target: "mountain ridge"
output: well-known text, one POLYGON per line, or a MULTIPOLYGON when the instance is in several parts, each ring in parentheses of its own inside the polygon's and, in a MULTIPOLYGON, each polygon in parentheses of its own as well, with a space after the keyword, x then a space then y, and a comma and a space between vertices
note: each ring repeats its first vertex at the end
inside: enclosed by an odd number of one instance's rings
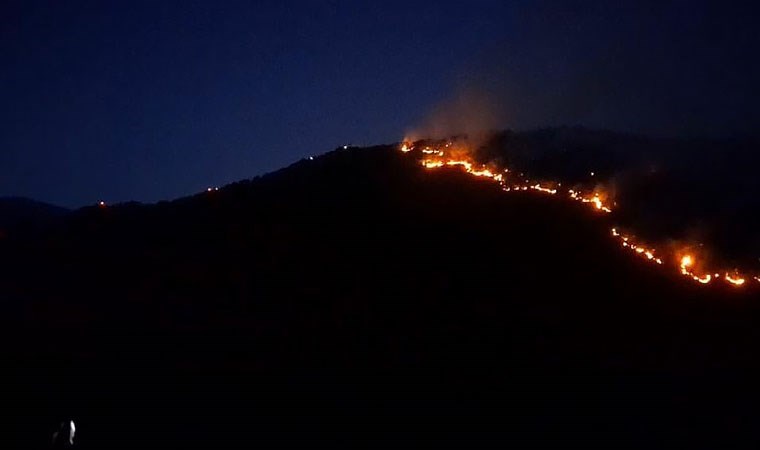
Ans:
POLYGON ((122 370, 146 367, 169 371, 179 367, 263 370, 317 369, 326 367, 463 369, 482 366, 497 370, 679 370, 696 367, 752 367, 755 343, 760 341, 754 322, 760 312, 754 295, 725 288, 703 289, 678 275, 641 262, 608 238, 608 224, 581 204, 557 201, 534 192, 510 197, 491 181, 475 179, 456 168, 431 173, 391 145, 365 149, 339 150, 275 173, 164 204, 93 207, 78 211, 61 227, 36 239, 7 240, 0 248, 7 257, 0 264, 0 281, 6 288, 2 331, 24 345, 5 349, 31 371, 39 361, 60 360, 62 372, 91 366, 122 370))
POLYGON ((24 197, 12 196, 0 197, 0 237, 5 237, 19 233, 31 233, 37 230, 43 229, 55 226, 68 215, 71 211, 62 207, 24 197))

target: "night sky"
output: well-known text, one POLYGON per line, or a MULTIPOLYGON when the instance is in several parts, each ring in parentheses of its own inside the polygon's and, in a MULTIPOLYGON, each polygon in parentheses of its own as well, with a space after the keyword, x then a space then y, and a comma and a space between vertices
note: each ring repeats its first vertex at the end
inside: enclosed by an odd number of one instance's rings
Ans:
POLYGON ((442 1, 419 2, 304 1, 300 2, 158 1, 33 2, 24 0, 0 2, 0 195, 21 195, 66 206, 131 200, 150 201, 173 198, 270 171, 301 158, 348 143, 359 145, 399 141, 406 131, 462 92, 476 92, 491 103, 492 118, 503 127, 526 128, 553 125, 582 125, 653 134, 730 136, 756 134, 760 114, 755 106, 760 95, 760 39, 756 29, 757 15, 750 3, 714 2, 573 2, 442 1))

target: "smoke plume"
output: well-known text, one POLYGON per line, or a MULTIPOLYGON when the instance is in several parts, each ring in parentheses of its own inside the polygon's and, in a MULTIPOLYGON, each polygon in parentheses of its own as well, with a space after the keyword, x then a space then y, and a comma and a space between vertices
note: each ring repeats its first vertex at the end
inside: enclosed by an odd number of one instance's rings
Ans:
POLYGON ((460 89, 453 97, 438 104, 432 110, 418 125, 407 131, 406 140, 413 141, 424 139, 441 139, 456 136, 466 135, 469 140, 479 140, 487 136, 495 130, 503 129, 505 125, 505 115, 494 97, 484 90, 469 87, 460 89))

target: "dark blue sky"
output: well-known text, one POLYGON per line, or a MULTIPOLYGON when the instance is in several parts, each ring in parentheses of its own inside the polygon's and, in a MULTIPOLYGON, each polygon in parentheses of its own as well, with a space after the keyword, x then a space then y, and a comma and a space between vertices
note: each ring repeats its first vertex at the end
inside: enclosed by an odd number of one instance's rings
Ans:
POLYGON ((758 123, 758 41, 752 7, 721 2, 541 2, 471 1, 392 2, 278 1, 266 2, 192 1, 34 2, 23 0, 0 3, 0 195, 21 195, 73 207, 103 199, 110 201, 167 199, 270 171, 305 156, 326 151, 343 143, 366 144, 394 142, 435 107, 463 90, 476 90, 491 102, 503 127, 527 128, 542 125, 577 124, 662 134, 751 134, 758 123))

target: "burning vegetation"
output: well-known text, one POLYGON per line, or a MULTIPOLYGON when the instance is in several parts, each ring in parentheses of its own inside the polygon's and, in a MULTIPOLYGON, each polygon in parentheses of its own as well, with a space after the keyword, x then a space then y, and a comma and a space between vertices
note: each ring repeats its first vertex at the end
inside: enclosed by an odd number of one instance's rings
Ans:
MULTIPOLYGON (((426 140, 413 142, 406 139, 401 143, 400 150, 405 153, 413 153, 417 155, 423 167, 430 170, 446 167, 458 167, 470 175, 489 179, 498 184, 504 192, 518 192, 533 191, 589 205, 590 209, 601 214, 612 214, 614 203, 610 202, 610 197, 600 186, 590 190, 563 188, 560 181, 539 181, 531 180, 523 173, 512 173, 508 168, 498 167, 494 164, 481 164, 476 161, 465 139, 455 137, 447 140, 426 140)), ((748 272, 736 269, 720 269, 708 268, 705 262, 689 247, 684 247, 670 251, 664 251, 654 246, 637 240, 634 235, 621 232, 618 227, 611 227, 611 235, 624 248, 646 261, 660 266, 677 268, 683 276, 702 285, 713 284, 721 280, 727 285, 735 287, 744 287, 749 278, 760 284, 760 275, 748 277, 743 274, 748 272)))

